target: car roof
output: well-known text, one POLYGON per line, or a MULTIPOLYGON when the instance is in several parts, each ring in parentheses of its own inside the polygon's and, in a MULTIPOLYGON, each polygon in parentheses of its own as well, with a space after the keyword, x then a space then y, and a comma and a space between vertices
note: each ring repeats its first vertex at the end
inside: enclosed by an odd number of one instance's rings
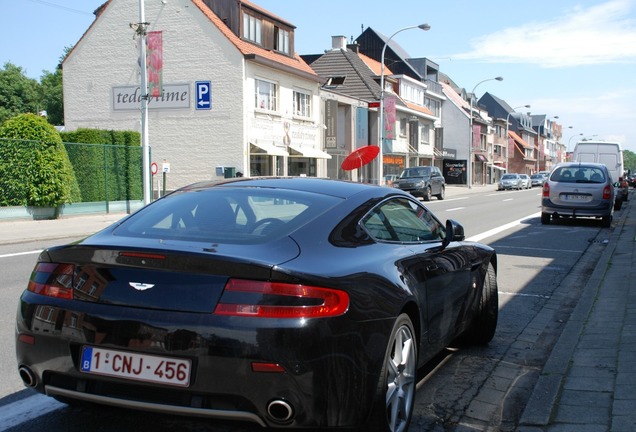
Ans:
POLYGON ((397 189, 383 187, 373 184, 347 181, 312 177, 262 177, 250 178, 246 177, 244 178, 235 178, 218 181, 208 181, 195 183, 179 189, 177 191, 190 191, 203 190, 215 187, 266 188, 273 188, 284 189, 308 192, 334 196, 342 198, 347 198, 362 192, 366 191, 380 195, 386 194, 387 190, 396 193, 403 192, 397 189))

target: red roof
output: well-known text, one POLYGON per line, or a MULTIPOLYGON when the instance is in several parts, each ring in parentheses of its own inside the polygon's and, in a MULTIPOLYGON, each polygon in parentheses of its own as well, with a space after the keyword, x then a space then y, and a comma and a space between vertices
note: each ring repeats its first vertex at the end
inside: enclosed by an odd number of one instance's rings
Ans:
MULTIPOLYGON (((295 52, 293 57, 288 56, 262 48, 252 43, 243 40, 232 32, 228 26, 216 15, 212 11, 202 0, 191 0, 210 20, 239 51, 244 55, 255 55, 267 60, 271 61, 314 76, 318 81, 318 77, 311 67, 298 55, 295 52)), ((254 9, 255 5, 249 2, 244 2, 254 9)))

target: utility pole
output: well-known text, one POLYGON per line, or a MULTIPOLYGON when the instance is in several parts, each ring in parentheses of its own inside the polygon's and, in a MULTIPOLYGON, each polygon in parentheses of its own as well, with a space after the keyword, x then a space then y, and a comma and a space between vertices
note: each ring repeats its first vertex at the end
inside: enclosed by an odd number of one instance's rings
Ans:
POLYGON ((146 40, 147 30, 149 23, 145 21, 144 0, 139 0, 139 22, 135 24, 130 24, 130 27, 134 29, 139 38, 139 52, 140 75, 141 125, 142 163, 143 199, 144 206, 151 202, 151 185, 150 162, 150 157, 148 141, 148 101, 149 97, 147 79, 146 40))

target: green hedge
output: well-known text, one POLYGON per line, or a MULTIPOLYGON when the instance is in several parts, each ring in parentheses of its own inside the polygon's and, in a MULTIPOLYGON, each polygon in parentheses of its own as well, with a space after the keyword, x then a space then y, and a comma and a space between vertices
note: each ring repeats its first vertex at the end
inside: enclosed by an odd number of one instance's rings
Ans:
POLYGON ((43 118, 32 114, 22 114, 5 121, 0 128, 0 206, 57 206, 65 203, 81 201, 81 195, 73 169, 57 130, 43 118))
POLYGON ((141 138, 139 132, 90 129, 79 129, 75 131, 60 133, 78 180, 84 202, 135 200, 143 199, 141 138))

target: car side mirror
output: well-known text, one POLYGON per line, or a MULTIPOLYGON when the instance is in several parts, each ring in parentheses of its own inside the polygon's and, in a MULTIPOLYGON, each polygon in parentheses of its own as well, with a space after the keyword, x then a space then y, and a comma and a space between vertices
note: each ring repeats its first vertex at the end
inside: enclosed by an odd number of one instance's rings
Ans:
POLYGON ((461 241, 465 240, 464 228, 460 223, 454 220, 450 219, 446 221, 445 237, 442 243, 442 249, 445 249, 451 241, 461 241))

